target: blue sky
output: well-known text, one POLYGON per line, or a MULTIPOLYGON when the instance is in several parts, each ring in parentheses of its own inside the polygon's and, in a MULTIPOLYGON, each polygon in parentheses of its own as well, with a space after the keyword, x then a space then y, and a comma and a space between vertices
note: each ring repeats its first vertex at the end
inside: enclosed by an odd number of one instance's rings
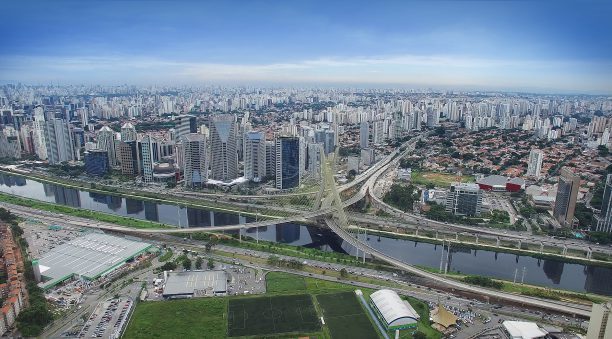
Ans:
POLYGON ((3 2, 3 18, 0 22, 0 80, 33 83, 174 84, 222 83, 250 83, 453 88, 471 88, 557 92, 612 93, 612 4, 602 1, 493 1, 380 1, 221 1, 207 2, 185 1, 15 1, 3 2))

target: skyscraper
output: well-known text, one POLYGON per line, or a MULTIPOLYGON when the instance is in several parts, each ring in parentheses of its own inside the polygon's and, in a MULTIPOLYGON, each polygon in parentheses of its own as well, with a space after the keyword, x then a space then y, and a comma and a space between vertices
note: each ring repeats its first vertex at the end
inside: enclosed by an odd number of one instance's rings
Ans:
POLYGON ((369 123, 366 121, 362 121, 360 125, 360 149, 364 149, 368 148, 369 144, 369 123))
POLYGON ((135 128, 133 124, 132 124, 128 122, 121 127, 121 141, 127 142, 130 141, 135 141, 137 138, 137 133, 135 128))
POLYGON ((49 164, 58 164, 62 162, 74 160, 74 149, 72 135, 68 123, 60 119, 52 119, 45 122, 45 143, 46 145, 49 164))
POLYGON ((210 178, 215 180, 226 181, 230 181, 238 177, 238 161, 236 135, 236 124, 234 115, 227 114, 225 115, 217 115, 213 116, 210 123, 211 149, 211 171, 210 178))
POLYGON ((275 141, 267 141, 265 142, 266 152, 266 176, 274 178, 276 177, 276 145, 275 141))
POLYGON ((141 167, 142 165, 143 181, 146 182, 153 182, 153 172, 154 164, 159 161, 159 145, 157 140, 150 135, 146 135, 140 142, 140 157, 142 162, 141 167))
POLYGON ((560 172, 560 173, 553 215, 562 226, 572 226, 573 222, 576 203, 580 182, 580 178, 573 173, 568 167, 563 167, 560 172))
POLYGON ((455 215, 475 216, 480 214, 482 209, 482 192, 477 184, 453 183, 446 197, 446 211, 455 215))
POLYGON ((183 145, 184 163, 184 182, 186 187, 201 187, 207 180, 207 174, 208 168, 206 158, 206 139, 202 134, 190 133, 181 137, 181 141, 183 145))
POLYGON ((245 178, 252 181, 259 182, 262 178, 266 176, 266 150, 265 137, 263 132, 250 131, 252 132, 246 132, 245 137, 244 164, 245 178))
POLYGON ((321 178, 322 174, 323 150, 323 145, 319 143, 310 143, 307 147, 307 170, 310 174, 311 177, 316 179, 321 178))
POLYGON ((86 152, 84 157, 85 167, 86 171, 88 175, 97 176, 102 176, 106 174, 110 171, 110 168, 108 160, 108 154, 106 150, 98 149, 94 149, 86 152))
POLYGON ((119 162, 120 162, 122 174, 131 176, 136 175, 140 172, 139 165, 139 159, 137 142, 135 140, 131 141, 119 141, 118 144, 119 162))
POLYGON ((111 129, 107 126, 104 126, 98 131, 97 136, 97 148, 103 150, 107 151, 107 155, 109 159, 110 166, 117 166, 117 159, 115 145, 116 137, 116 133, 111 129))
POLYGON ((612 232, 612 174, 608 174, 606 179, 600 214, 597 218, 597 222, 596 231, 603 232, 612 232))
POLYGON ((536 178, 540 178, 543 159, 543 153, 541 150, 533 149, 530 152, 529 157, 527 173, 526 175, 529 176, 536 178))
POLYGON ((191 115, 181 115, 175 118, 175 136, 176 140, 180 139, 183 136, 192 133, 197 133, 196 117, 191 115))
POLYGON ((315 142, 323 144, 325 154, 329 154, 334 152, 336 145, 335 132, 328 128, 323 128, 315 131, 315 142))
POLYGON ((281 136, 276 138, 276 189, 291 189, 299 186, 300 182, 300 141, 298 137, 291 137, 281 136))

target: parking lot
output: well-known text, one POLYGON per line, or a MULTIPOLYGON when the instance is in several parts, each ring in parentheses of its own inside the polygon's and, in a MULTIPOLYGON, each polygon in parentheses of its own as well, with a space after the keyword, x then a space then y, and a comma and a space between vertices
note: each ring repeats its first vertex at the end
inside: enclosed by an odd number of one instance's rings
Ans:
POLYGON ((29 246, 29 250, 34 257, 40 257, 59 245, 74 239, 82 234, 79 229, 69 227, 54 225, 48 225, 34 219, 27 219, 20 225, 24 231, 24 236, 29 246))
POLYGON ((122 297, 117 299, 110 299, 99 304, 98 305, 85 323, 79 335, 82 338, 118 338, 125 325, 134 305, 134 303, 132 299, 128 297, 122 297))

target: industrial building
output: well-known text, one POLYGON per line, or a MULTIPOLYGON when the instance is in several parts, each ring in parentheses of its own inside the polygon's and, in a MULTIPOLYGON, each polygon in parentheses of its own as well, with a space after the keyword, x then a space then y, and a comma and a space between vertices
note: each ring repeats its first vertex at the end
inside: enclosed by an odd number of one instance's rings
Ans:
POLYGON ((398 330, 410 328, 415 328, 420 317, 411 305, 406 301, 401 299, 397 293, 391 290, 384 289, 376 292, 372 293, 370 297, 372 302, 373 307, 377 316, 386 327, 387 330, 398 330))
POLYGON ((151 244, 134 241, 101 233, 91 233, 72 240, 64 244, 58 245, 40 259, 33 261, 33 267, 36 275, 40 274, 41 281, 39 286, 44 289, 50 288, 74 276, 80 277, 89 280, 93 280, 105 275, 120 267, 129 260, 141 254, 151 247, 151 244))
POLYGON ((170 272, 166 271, 164 274, 163 297, 171 299, 184 298, 189 298, 203 296, 212 296, 225 295, 227 292, 227 274, 223 271, 198 271, 170 272))

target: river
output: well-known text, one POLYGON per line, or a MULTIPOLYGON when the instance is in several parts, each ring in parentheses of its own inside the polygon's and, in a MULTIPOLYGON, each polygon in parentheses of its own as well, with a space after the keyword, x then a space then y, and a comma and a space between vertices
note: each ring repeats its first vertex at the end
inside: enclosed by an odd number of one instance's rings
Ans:
MULTIPOLYGON (((539 259, 527 256, 464 248, 451 247, 450 253, 446 254, 441 245, 369 235, 366 241, 373 247, 407 263, 438 269, 443 258, 449 270, 469 274, 474 274, 509 280, 523 281, 528 284, 564 289, 581 292, 585 291, 606 295, 612 295, 612 269, 547 259, 539 259)), ((163 223, 179 227, 218 226, 252 222, 255 218, 233 214, 125 198, 108 194, 94 193, 36 181, 17 176, 0 174, 0 191, 16 195, 58 204, 110 213, 163 223)), ((295 224, 285 224, 254 229, 242 230, 244 235, 263 240, 345 253, 354 254, 354 249, 330 231, 320 227, 295 224)))

